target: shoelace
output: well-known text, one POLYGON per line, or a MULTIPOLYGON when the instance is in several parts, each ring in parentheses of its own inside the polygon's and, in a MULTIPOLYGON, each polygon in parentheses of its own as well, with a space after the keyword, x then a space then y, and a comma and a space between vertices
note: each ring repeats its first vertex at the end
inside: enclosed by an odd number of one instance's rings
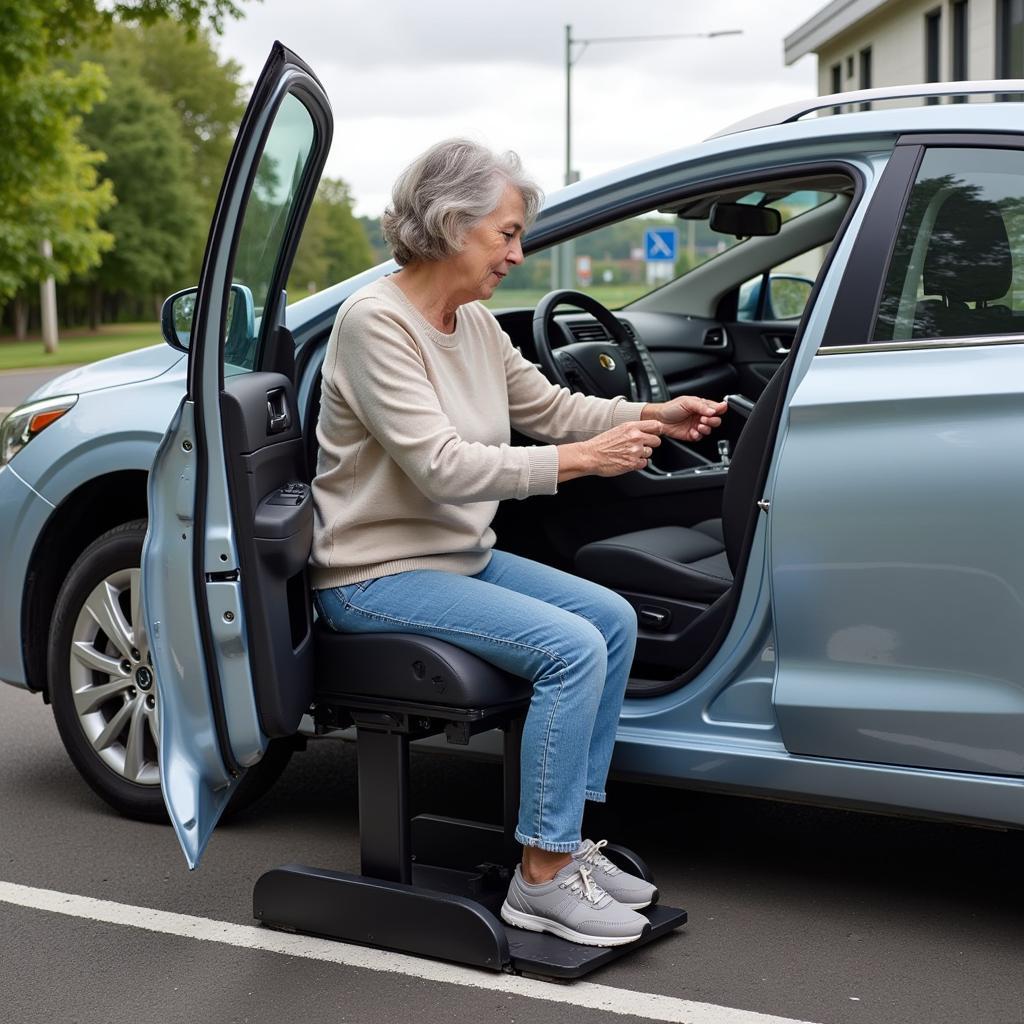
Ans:
POLYGON ((603 839, 592 844, 588 850, 578 859, 584 864, 589 864, 601 868, 611 875, 617 875, 621 870, 613 864, 601 851, 607 844, 607 840, 603 839))
POLYGON ((592 879, 591 871, 585 866, 581 865, 577 871, 562 883, 562 888, 568 888, 574 895, 581 896, 591 903, 596 905, 606 894, 592 879))

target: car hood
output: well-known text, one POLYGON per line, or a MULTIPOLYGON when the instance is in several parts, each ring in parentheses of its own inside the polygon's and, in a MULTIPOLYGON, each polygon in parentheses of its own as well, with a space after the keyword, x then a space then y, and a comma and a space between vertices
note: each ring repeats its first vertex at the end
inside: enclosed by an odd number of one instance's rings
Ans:
POLYGON ((105 359, 79 367, 52 379, 32 393, 26 401, 36 400, 52 396, 68 394, 80 394, 152 379, 166 372, 186 357, 166 344, 153 346, 105 359))

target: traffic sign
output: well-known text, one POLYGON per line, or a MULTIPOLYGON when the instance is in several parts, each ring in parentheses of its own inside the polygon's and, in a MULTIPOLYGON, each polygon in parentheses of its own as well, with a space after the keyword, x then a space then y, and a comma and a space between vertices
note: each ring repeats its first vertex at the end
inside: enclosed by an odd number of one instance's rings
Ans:
POLYGON ((677 244, 678 238, 676 228, 664 228, 662 229, 646 229, 644 239, 644 253, 646 262, 674 262, 677 258, 678 248, 677 244))
POLYGON ((592 281, 592 263, 590 255, 581 255, 576 257, 576 269, 577 283, 582 286, 589 286, 592 281))

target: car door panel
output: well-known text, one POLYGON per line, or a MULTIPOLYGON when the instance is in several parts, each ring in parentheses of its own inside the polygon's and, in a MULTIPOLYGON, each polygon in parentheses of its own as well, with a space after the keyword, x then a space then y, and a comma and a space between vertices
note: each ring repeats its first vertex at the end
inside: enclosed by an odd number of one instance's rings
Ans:
POLYGON ((313 532, 312 496, 306 481, 306 452, 291 380, 283 374, 256 372, 229 378, 221 400, 226 450, 233 455, 229 460, 229 480, 242 579, 258 579, 259 586, 246 588, 244 594, 252 677, 261 729, 268 738, 292 735, 311 702, 313 652, 308 579, 306 570, 313 532), (274 429, 270 407, 279 402, 288 426, 274 429))
POLYGON ((190 338, 188 390, 150 473, 150 526, 143 554, 143 594, 158 683, 161 783, 170 816, 189 865, 195 868, 219 816, 245 768, 259 761, 270 737, 293 732, 308 701, 311 648, 305 566, 312 526, 308 487, 290 505, 270 505, 275 495, 305 477, 306 459, 290 376, 266 371, 281 366, 293 370, 293 360, 281 359, 284 282, 331 143, 332 126, 329 102, 311 70, 281 44, 275 42, 239 128, 215 211, 200 280, 190 338))
MULTIPOLYGON (((889 258, 931 250, 926 218, 907 235, 902 224, 915 225, 929 205, 911 196, 925 155, 921 137, 898 142, 865 216, 830 313, 821 352, 813 358, 790 401, 788 431, 775 482, 769 515, 777 668, 774 702, 786 749, 799 754, 942 771, 1024 776, 1024 684, 1019 647, 1024 628, 1024 558, 1015 511, 1024 499, 1024 428, 1020 419, 1024 337, 962 337, 908 332, 898 340, 875 332, 880 298, 909 295, 909 314, 917 321, 918 283, 902 268, 888 281, 889 258)), ((957 279, 957 265, 1009 276, 1010 247, 972 249, 975 226, 967 221, 965 239, 949 227, 941 242, 946 280, 957 279)), ((1024 193, 1024 158, 1019 154, 987 179, 1014 197, 1024 193)), ((922 186, 952 190, 956 175, 924 176, 922 186)), ((992 139, 993 149, 1024 148, 1024 139, 992 139)), ((979 195, 986 186, 984 176, 959 187, 979 195)), ((945 145, 962 148, 964 142, 951 135, 945 145)))
POLYGON ((1021 675, 1020 637, 1024 635, 1024 558, 1016 516, 1005 514, 1024 503, 1024 442, 1018 381, 1024 378, 1023 345, 899 353, 884 351, 817 358, 791 401, 789 430, 772 501, 773 588, 779 669, 774 699, 784 740, 791 752, 853 760, 997 774, 1024 775, 1024 679, 1021 675))

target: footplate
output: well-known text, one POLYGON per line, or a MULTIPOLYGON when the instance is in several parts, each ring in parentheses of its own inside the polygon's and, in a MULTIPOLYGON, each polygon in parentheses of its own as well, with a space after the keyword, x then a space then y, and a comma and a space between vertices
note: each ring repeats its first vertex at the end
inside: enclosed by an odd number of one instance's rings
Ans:
POLYGON ((535 933, 505 925, 496 914, 508 881, 480 873, 423 867, 414 873, 414 881, 429 881, 430 888, 292 864, 271 870, 258 879, 253 894, 253 915, 268 927, 357 943, 489 969, 558 980, 576 979, 668 933, 687 922, 686 911, 656 905, 641 912, 652 924, 636 942, 609 948, 583 946, 551 935, 535 933))

